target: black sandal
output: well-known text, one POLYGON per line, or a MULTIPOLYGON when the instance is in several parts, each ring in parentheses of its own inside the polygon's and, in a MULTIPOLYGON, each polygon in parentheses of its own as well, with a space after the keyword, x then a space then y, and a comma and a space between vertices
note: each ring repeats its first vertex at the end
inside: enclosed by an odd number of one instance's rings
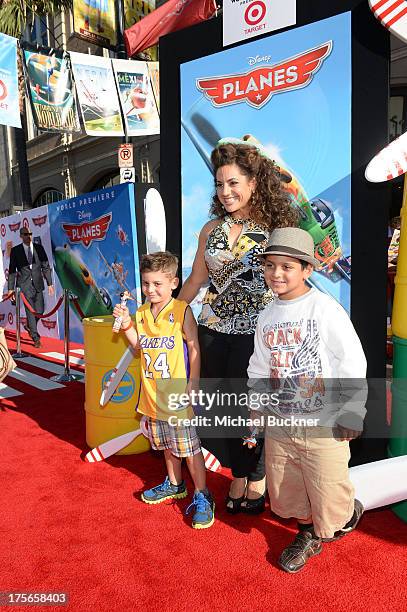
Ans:
POLYGON ((232 498, 229 494, 226 498, 226 510, 231 514, 236 514, 242 511, 242 503, 245 499, 244 495, 238 498, 232 498))
POLYGON ((257 499, 251 499, 245 498, 241 504, 241 511, 248 514, 255 514, 253 515, 259 514, 265 511, 265 493, 257 499))

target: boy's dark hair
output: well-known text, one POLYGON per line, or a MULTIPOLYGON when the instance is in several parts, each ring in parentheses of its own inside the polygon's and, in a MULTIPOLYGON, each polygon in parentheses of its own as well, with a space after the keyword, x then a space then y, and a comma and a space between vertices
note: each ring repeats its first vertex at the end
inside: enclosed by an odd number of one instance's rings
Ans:
POLYGON ((175 277, 177 273, 178 265, 178 257, 167 251, 162 252, 157 252, 142 256, 140 264, 140 272, 155 272, 160 271, 175 277))
POLYGON ((301 263, 302 270, 306 269, 309 266, 313 264, 310 264, 310 263, 303 260, 299 259, 300 265, 301 263))

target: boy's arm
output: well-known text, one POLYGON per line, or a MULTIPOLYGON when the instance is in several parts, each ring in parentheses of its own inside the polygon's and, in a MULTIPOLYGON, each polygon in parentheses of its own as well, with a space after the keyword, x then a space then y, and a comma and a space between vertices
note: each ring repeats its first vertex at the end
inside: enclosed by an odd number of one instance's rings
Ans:
POLYGON ((341 406, 336 419, 336 424, 339 430, 339 434, 342 439, 351 439, 360 435, 363 430, 363 423, 366 413, 366 404, 368 392, 366 377, 367 361, 360 340, 347 313, 341 306, 335 305, 335 312, 324 312, 324 319, 325 323, 323 331, 324 340, 328 348, 337 360, 338 382, 340 389, 341 406))
POLYGON ((188 388, 189 392, 193 388, 198 391, 200 374, 200 350, 198 336, 198 327, 190 307, 188 306, 185 312, 183 327, 185 338, 187 345, 189 360, 190 372, 190 376, 188 384, 188 388))
POLYGON ((137 331, 132 322, 131 317, 122 322, 122 329, 129 343, 135 351, 140 349, 139 338, 137 331), (128 326, 131 324, 129 328, 128 326))
POLYGON ((272 389, 270 383, 270 351, 265 345, 262 331, 264 323, 262 314, 260 315, 256 327, 254 339, 254 351, 250 358, 247 372, 248 374, 248 405, 251 418, 257 418, 256 412, 264 413, 268 409, 267 402, 263 403, 258 402, 261 396, 264 400, 267 394, 272 393, 272 389))
POLYGON ((115 318, 122 317, 121 329, 124 333, 129 343, 136 350, 140 349, 138 333, 134 326, 127 307, 121 308, 120 304, 116 304, 113 311, 113 315, 115 318))

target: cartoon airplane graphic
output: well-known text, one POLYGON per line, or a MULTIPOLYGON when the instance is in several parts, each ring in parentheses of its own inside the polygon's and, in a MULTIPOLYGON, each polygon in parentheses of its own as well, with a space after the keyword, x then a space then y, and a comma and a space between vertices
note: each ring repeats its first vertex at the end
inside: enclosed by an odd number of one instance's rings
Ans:
POLYGON ((118 261, 116 255, 114 260, 110 265, 109 263, 102 253, 98 247, 97 249, 98 253, 103 262, 107 269, 105 275, 110 274, 114 281, 116 282, 120 289, 119 293, 124 290, 131 294, 134 299, 135 297, 126 282, 126 278, 129 270, 124 270, 123 263, 118 261))
POLYGON ((98 287, 90 271, 84 264, 75 254, 67 244, 62 247, 60 246, 53 248, 53 252, 56 272, 62 287, 72 292, 78 299, 79 305, 85 317, 100 315, 108 315, 112 313, 112 304, 111 299, 106 289, 98 287))
MULTIPOLYGON (((290 196, 294 205, 298 207, 300 216, 300 227, 310 233, 314 240, 315 250, 315 257, 320 261, 323 268, 321 272, 334 282, 342 277, 350 283, 350 271, 348 262, 342 256, 342 251, 333 211, 328 202, 319 198, 310 201, 305 190, 293 173, 279 164, 280 177, 284 188, 290 196), (332 275, 334 269, 336 273, 332 275)), ((210 122, 200 114, 196 112, 191 115, 190 121, 202 138, 213 148, 222 137, 210 122)), ((181 120, 182 126, 211 172, 212 168, 209 153, 204 149, 192 130, 185 121, 181 120)), ((268 154, 258 139, 251 135, 246 135, 241 139, 236 139, 237 142, 245 141, 258 147, 268 154)))

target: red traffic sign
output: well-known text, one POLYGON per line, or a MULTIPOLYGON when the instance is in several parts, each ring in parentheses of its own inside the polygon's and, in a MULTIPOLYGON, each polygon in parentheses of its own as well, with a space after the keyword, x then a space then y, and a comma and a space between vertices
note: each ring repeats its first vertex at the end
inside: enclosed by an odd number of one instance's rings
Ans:
POLYGON ((133 161, 133 144, 128 143, 119 145, 118 154, 118 162, 119 168, 131 168, 134 166, 133 161))

